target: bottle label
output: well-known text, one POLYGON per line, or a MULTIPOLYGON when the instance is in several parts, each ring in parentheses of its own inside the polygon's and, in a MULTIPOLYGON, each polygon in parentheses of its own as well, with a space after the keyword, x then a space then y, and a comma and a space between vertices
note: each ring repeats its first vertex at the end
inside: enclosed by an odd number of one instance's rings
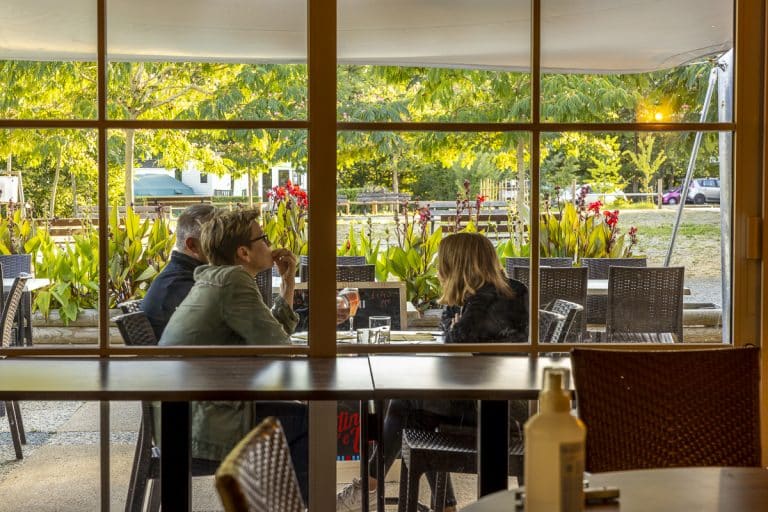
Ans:
POLYGON ((578 441, 573 443, 564 443, 560 444, 560 474, 561 496, 561 506, 560 510, 564 512, 573 512, 583 510, 584 499, 583 494, 584 450, 584 444, 578 441))

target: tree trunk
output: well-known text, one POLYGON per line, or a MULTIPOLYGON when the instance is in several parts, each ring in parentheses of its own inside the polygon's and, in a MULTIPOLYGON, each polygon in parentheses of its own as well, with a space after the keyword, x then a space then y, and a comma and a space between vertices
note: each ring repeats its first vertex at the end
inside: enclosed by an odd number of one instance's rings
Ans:
POLYGON ((79 217, 78 205, 77 200, 77 186, 75 173, 70 169, 71 181, 72 196, 73 212, 73 217, 79 217))
POLYGON ((58 151, 57 160, 53 182, 51 190, 51 194, 49 206, 49 210, 48 217, 52 219, 55 215, 55 206, 57 191, 58 184, 59 182, 63 156, 63 147, 59 145, 58 151))
POLYGON ((134 201, 133 169, 133 160, 135 129, 126 129, 125 134, 125 206, 132 206, 134 201))
POLYGON ((253 209, 253 176, 251 168, 249 168, 248 171, 248 201, 249 209, 253 209))
POLYGON ((526 181, 524 157, 525 145, 525 139, 521 137, 518 141, 516 151, 517 168, 518 174, 517 178, 518 184, 516 197, 516 201, 518 214, 522 215, 526 211, 525 202, 525 193, 526 181))

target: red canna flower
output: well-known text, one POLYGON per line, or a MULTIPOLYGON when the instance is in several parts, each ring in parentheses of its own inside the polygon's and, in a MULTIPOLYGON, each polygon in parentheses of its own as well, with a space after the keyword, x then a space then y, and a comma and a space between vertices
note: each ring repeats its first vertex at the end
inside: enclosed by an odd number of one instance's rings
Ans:
POLYGON ((619 210, 614 210, 613 212, 606 210, 602 212, 605 217, 605 222, 610 228, 614 228, 618 222, 619 210))
POLYGON ((594 213, 599 216, 600 210, 603 205, 601 201, 598 200, 588 204, 588 211, 594 213))

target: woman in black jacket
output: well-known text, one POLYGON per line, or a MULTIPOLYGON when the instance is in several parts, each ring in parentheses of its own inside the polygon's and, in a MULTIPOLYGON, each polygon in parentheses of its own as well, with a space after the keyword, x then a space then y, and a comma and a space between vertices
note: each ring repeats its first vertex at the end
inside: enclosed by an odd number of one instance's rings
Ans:
MULTIPOLYGON (((476 233, 458 233, 442 239, 438 254, 438 277, 444 290, 438 302, 447 306, 443 313, 442 324, 446 343, 528 342, 528 304, 527 287, 518 281, 507 279, 491 242, 483 235, 476 233)), ((434 430, 438 425, 476 426, 476 402, 465 400, 389 400, 386 411, 380 452, 383 456, 386 472, 400 452, 403 428, 434 430)), ((337 495, 337 511, 360 511, 361 486, 359 481, 354 481, 337 495)), ((455 511, 456 501, 449 478, 446 496, 445 511, 455 511)), ((376 455, 371 458, 369 489, 376 489, 376 455)), ((429 484, 434 492, 434 474, 427 474, 429 484)))

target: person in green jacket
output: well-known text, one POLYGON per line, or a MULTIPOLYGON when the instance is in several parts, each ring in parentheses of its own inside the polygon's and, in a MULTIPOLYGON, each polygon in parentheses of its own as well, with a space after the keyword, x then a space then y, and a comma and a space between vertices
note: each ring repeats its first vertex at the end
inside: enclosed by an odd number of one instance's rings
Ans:
MULTIPOLYGON (((287 249, 272 249, 270 242, 258 222, 258 211, 218 211, 201 228, 200 243, 208 263, 194 269, 194 285, 171 317, 158 344, 163 346, 194 345, 267 345, 288 344, 299 318, 292 310, 297 258, 287 249), (255 282, 256 275, 276 265, 281 277, 280 293, 271 311, 266 305, 255 282)), ((266 415, 276 415, 281 421, 290 443, 293 461, 305 501, 307 497, 307 429, 306 408, 303 404, 286 402, 259 403, 257 408, 252 402, 216 401, 212 402, 193 402, 191 407, 193 471, 204 472, 215 468, 239 441, 266 415)))

